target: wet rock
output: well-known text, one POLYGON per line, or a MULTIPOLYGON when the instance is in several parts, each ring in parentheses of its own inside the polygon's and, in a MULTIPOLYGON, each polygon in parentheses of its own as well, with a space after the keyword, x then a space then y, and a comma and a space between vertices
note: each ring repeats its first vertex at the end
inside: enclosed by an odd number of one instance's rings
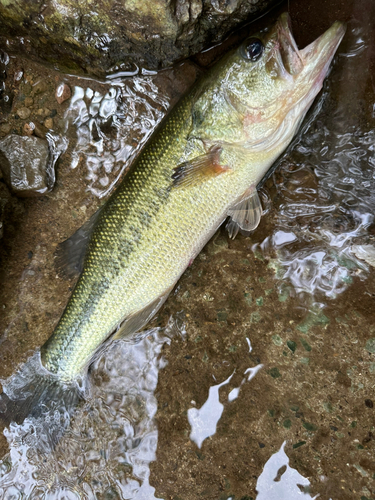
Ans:
POLYGON ((37 115, 41 117, 47 117, 50 113, 51 111, 47 108, 39 108, 36 112, 37 115))
POLYGON ((24 134, 29 136, 33 135, 35 128, 35 126, 33 122, 28 122, 30 123, 25 123, 24 127, 23 125, 23 130, 24 134))
POLYGON ((350 248, 355 255, 355 256, 362 260, 363 260, 373 267, 375 267, 375 247, 369 244, 367 245, 354 245, 350 248))
MULTIPOLYGON (((141 66, 151 69, 169 66, 175 61, 187 57, 200 51, 204 48, 221 40, 236 26, 258 16, 278 1, 274 0, 176 0, 172 2, 165 0, 130 0, 126 2, 115 0, 108 2, 83 3, 46 1, 42 3, 17 0, 10 9, 7 3, 0 3, 0 16, 2 20, 2 33, 0 39, 1 46, 11 37, 11 49, 25 52, 24 40, 27 36, 28 44, 27 49, 31 55, 51 62, 70 72, 80 72, 84 70, 97 75, 104 75, 107 71, 120 72, 135 72, 141 66)), ((38 88, 44 85, 43 81, 37 84, 38 88)))
POLYGON ((51 118, 47 118, 44 122, 44 126, 49 129, 52 129, 53 127, 53 119, 51 118))
POLYGON ((31 113, 30 109, 26 108, 27 107, 23 107, 17 110, 17 112, 18 116, 22 119, 24 120, 28 118, 29 117, 31 113))
POLYGON ((4 134, 8 134, 9 133, 11 129, 11 125, 9 123, 5 123, 0 125, 0 132, 4 134))
POLYGON ((16 194, 23 197, 34 196, 38 196, 52 189, 55 177, 51 175, 51 168, 52 168, 49 149, 47 141, 33 136, 27 136, 9 135, 0 142, 0 167, 8 187, 16 194))
POLYGON ((35 122, 37 123, 33 123, 34 127, 34 135, 42 139, 45 139, 48 132, 48 130, 43 124, 39 123, 35 122))
POLYGON ((36 83, 35 83, 32 89, 32 94, 35 95, 41 94, 47 91, 48 87, 48 85, 46 81, 42 80, 36 83))
POLYGON ((32 106, 34 102, 33 98, 29 97, 26 97, 24 102, 26 107, 30 107, 32 106))
POLYGON ((71 90, 69 86, 65 83, 62 83, 57 87, 56 91, 55 96, 58 103, 61 104, 65 101, 71 97, 71 90))

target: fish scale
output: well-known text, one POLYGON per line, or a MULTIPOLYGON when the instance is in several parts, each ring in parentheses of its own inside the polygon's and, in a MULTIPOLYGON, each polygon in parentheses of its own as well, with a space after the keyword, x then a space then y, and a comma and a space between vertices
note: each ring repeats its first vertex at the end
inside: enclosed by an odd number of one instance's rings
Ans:
POLYGON ((68 304, 54 332, 41 350, 43 366, 64 382, 72 381, 84 371, 102 344, 123 324, 121 335, 131 335, 144 326, 161 305, 181 275, 230 212, 234 236, 238 230, 251 231, 259 222, 261 207, 255 188, 275 160, 291 141, 304 115, 320 89, 329 64, 345 31, 342 23, 336 23, 312 45, 295 55, 296 46, 291 34, 287 15, 283 15, 273 29, 249 39, 239 48, 229 54, 210 71, 204 79, 163 121, 133 165, 119 188, 102 209, 91 237, 82 272, 68 304), (246 43, 261 43, 260 60, 249 61, 246 57, 246 43), (280 47, 284 47, 291 46, 280 55, 280 47), (298 68, 292 65, 298 60, 298 68))

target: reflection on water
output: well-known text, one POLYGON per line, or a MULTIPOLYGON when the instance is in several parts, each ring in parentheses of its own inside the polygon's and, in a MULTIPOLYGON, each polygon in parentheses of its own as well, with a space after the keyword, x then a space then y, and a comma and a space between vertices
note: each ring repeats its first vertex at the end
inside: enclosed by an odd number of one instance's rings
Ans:
POLYGON ((216 433, 216 428, 217 424, 220 419, 224 409, 224 405, 219 400, 219 389, 223 386, 229 383, 233 375, 233 374, 221 383, 210 387, 209 391, 209 395, 207 400, 200 409, 194 408, 190 408, 188 411, 188 420, 191 427, 190 439, 197 444, 198 448, 201 448, 203 441, 216 433))
MULTIPOLYGON (((230 382, 234 374, 234 371, 224 382, 214 385, 209 388, 209 393, 208 398, 200 409, 194 408, 188 409, 187 416, 191 428, 190 438, 200 449, 204 440, 209 437, 215 435, 217 426, 224 410, 224 406, 219 399, 219 389, 230 382)), ((245 376, 238 387, 233 388, 228 395, 228 401, 229 403, 238 398, 241 387, 246 381, 250 381, 264 365, 260 364, 254 367, 246 369, 244 373, 245 376)), ((252 351, 251 342, 247 337, 250 352, 252 351)))
MULTIPOLYGON (((102 493, 107 498, 154 500, 154 489, 149 483, 149 464, 156 459, 158 432, 154 419, 158 407, 154 393, 157 385, 159 371, 166 365, 161 353, 164 343, 170 343, 174 335, 185 335, 184 328, 171 321, 165 329, 153 329, 145 332, 132 342, 117 341, 90 368, 91 387, 88 399, 76 412, 73 419, 66 413, 62 413, 55 408, 38 418, 28 418, 20 425, 13 423, 4 432, 10 448, 9 454, 0 462, 0 497, 8 500, 26 497, 59 499, 94 498, 102 493), (67 429, 57 444, 54 437, 62 427, 67 429)), ((210 387, 208 399, 200 409, 190 408, 186 414, 191 428, 190 438, 200 449, 204 440, 216 433, 216 427, 226 405, 237 399, 242 385, 253 378, 263 366, 258 365, 245 370, 241 384, 230 391, 224 406, 219 399, 219 389, 230 382, 234 373, 221 383, 210 387)), ((11 377, 8 391, 15 397, 18 387, 17 378, 11 377)), ((29 371, 39 369, 38 355, 33 357, 29 371)))
POLYGON ((0 497, 8 500, 22 498, 50 498, 56 499, 95 498, 101 494, 108 498, 118 498, 150 500, 154 498, 154 490, 149 483, 149 463, 155 459, 158 432, 154 420, 157 404, 154 394, 157 383, 159 370, 165 365, 161 352, 163 345, 177 333, 182 335, 184 331, 172 323, 164 330, 154 329, 146 332, 135 342, 116 342, 93 365, 90 378, 93 382, 89 399, 76 413, 67 431, 52 453, 45 454, 40 451, 40 441, 50 439, 53 425, 60 425, 61 416, 59 412, 48 414, 39 419, 26 419, 22 425, 12 424, 4 431, 9 444, 10 452, 1 462, 0 497))
POLYGON ((164 98, 150 76, 136 76, 131 80, 124 82, 117 82, 116 86, 109 86, 108 91, 105 95, 91 89, 76 86, 65 115, 66 130, 72 126, 76 132, 77 141, 72 156, 72 168, 76 167, 81 160, 85 164, 87 171, 88 190, 97 196, 102 197, 110 192, 128 164, 148 138, 169 107, 168 99, 164 98))
POLYGON ((256 500, 298 500, 302 498, 309 499, 313 498, 316 499, 318 495, 313 497, 307 492, 310 482, 305 478, 295 469, 289 466, 289 459, 284 450, 285 441, 278 452, 271 456, 264 466, 264 470, 259 477, 256 485, 256 489, 258 493, 256 500))

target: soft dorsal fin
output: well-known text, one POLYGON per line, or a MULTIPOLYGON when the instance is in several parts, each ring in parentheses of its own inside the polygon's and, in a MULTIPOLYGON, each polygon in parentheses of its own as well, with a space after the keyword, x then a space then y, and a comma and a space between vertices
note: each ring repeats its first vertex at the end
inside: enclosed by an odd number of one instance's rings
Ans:
POLYGON ((208 178, 217 176, 230 170, 231 167, 220 165, 220 156, 222 149, 219 145, 215 145, 210 148, 208 152, 181 164, 174 168, 174 172, 172 175, 173 185, 179 187, 187 187, 202 182, 208 178))
POLYGON ((77 277, 82 271, 85 257, 89 241, 95 225, 103 208, 99 208, 71 237, 59 244, 55 252, 55 267, 59 275, 67 279, 77 277))
POLYGON ((228 214, 231 218, 226 227, 228 231, 230 238, 234 239, 239 230, 244 233, 247 233, 255 229, 259 224, 262 213, 262 206, 257 192, 255 188, 249 188, 235 205, 228 210, 228 214))

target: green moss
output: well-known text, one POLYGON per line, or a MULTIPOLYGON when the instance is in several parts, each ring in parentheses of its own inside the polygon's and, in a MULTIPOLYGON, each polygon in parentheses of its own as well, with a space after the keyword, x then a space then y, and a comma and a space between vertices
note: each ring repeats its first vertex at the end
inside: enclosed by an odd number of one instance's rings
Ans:
POLYGON ((290 350, 294 353, 297 347, 297 346, 296 342, 292 341, 287 341, 287 345, 290 350))
POLYGON ((307 334, 310 328, 314 326, 324 326, 330 323, 329 317, 325 316, 321 311, 317 313, 313 312, 309 313, 304 320, 304 321, 297 326, 297 329, 303 333, 307 334))
POLYGON ((331 403, 329 402, 327 403, 323 403, 323 406, 326 412, 331 413, 333 412, 333 407, 331 403))
POLYGON ((291 428, 292 423, 290 419, 287 419, 283 421, 283 427, 287 429, 291 428))
POLYGON ((263 302, 263 297, 260 297, 256 299, 256 304, 259 306, 263 306, 264 300, 263 302))
POLYGON ((293 444, 293 449, 296 449, 306 444, 306 441, 300 441, 300 442, 293 444))
POLYGON ((244 294, 245 300, 248 305, 251 305, 252 303, 252 298, 250 293, 249 292, 245 292, 244 294))
POLYGON ((301 338, 300 340, 302 345, 303 345, 304 349, 308 352, 310 352, 312 348, 311 347, 305 339, 301 338))
POLYGON ((273 343, 278 346, 280 346, 284 343, 283 342, 282 338, 278 335, 273 335, 272 338, 273 343))
POLYGON ((311 431, 312 431, 312 432, 317 430, 317 426, 311 423, 305 422, 303 422, 303 426, 306 430, 311 431))
POLYGON ((257 323, 261 320, 261 316, 259 312, 253 312, 250 317, 250 322, 253 323, 257 323))
POLYGON ((371 353, 375 353, 375 338, 370 338, 366 343, 365 349, 369 352, 371 353))
POLYGON ((225 310, 221 310, 217 312, 217 319, 219 322, 223 322, 227 321, 228 314, 225 310))
POLYGON ((276 367, 275 367, 268 370, 268 374, 272 376, 271 377, 276 379, 281 377, 281 375, 278 368, 276 367))

